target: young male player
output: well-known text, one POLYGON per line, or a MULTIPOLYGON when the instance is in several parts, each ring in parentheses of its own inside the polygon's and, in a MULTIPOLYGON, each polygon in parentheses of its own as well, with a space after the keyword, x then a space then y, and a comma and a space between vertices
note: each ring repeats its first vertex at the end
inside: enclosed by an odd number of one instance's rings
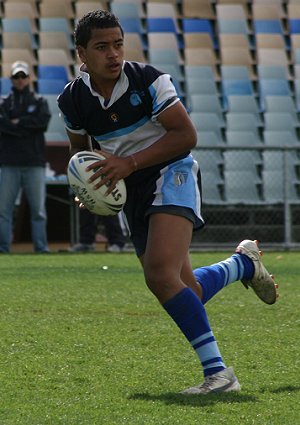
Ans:
POLYGON ((91 168, 102 167, 93 176, 95 190, 107 181, 111 181, 111 190, 119 179, 124 178, 127 186, 128 199, 124 209, 134 247, 143 267, 146 282, 149 288, 186 337, 198 355, 204 371, 204 384, 184 390, 186 394, 194 393, 205 394, 212 392, 239 391, 240 386, 232 368, 227 368, 223 360, 207 318, 204 304, 221 289, 232 281, 241 280, 246 287, 250 286, 265 303, 274 304, 277 296, 274 281, 261 263, 258 247, 254 241, 245 240, 239 244, 235 254, 225 261, 193 271, 189 259, 189 249, 193 230, 203 227, 201 212, 201 196, 198 183, 199 169, 189 152, 196 145, 196 132, 187 112, 179 100, 169 75, 159 71, 150 65, 124 61, 123 32, 117 17, 106 11, 92 11, 78 21, 75 31, 75 41, 78 54, 83 64, 80 70, 80 76, 68 84, 57 101, 64 117, 71 145, 71 154, 89 148, 88 137, 94 138, 106 159, 95 163, 91 168), (100 183, 99 175, 105 176, 100 183))

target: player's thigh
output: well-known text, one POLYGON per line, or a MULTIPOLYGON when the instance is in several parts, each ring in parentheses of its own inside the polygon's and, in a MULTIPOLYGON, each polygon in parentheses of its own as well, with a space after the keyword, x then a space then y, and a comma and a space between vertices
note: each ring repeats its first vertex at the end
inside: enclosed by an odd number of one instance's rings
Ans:
POLYGON ((149 273, 163 276, 167 278, 169 274, 172 277, 180 278, 182 268, 186 260, 192 236, 193 226, 192 222, 186 218, 181 216, 163 213, 155 213, 150 216, 146 250, 143 259, 144 270, 149 273))

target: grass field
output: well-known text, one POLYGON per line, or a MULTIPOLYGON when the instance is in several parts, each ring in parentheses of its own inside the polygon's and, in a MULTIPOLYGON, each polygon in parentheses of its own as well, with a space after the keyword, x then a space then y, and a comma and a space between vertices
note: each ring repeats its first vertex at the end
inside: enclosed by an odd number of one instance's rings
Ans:
MULTIPOLYGON (((215 297, 207 306, 208 315, 226 364, 233 366, 242 386, 242 392, 205 396, 185 396, 177 394, 182 388, 202 382, 202 374, 197 357, 177 328, 146 288, 140 266, 133 254, 96 254, 0 255, 1 282, 0 287, 1 308, 0 313, 0 425, 176 425, 239 425, 243 424, 276 425, 300 425, 300 381, 299 377, 300 327, 300 253, 265 253, 265 263, 275 275, 280 286, 280 299, 276 305, 268 306, 259 301, 251 291, 246 291, 240 283, 233 284, 215 297)), ((192 258, 194 266, 206 265, 227 257, 227 253, 193 253, 192 258)))

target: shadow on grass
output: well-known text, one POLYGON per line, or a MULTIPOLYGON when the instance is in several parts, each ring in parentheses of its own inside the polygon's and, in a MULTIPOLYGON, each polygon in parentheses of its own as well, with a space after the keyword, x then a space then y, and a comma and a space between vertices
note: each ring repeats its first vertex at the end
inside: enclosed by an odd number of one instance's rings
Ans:
POLYGON ((269 389, 265 390, 276 394, 287 392, 287 393, 298 392, 300 391, 300 385, 298 386, 294 386, 289 385, 285 386, 282 386, 272 390, 269 389))
POLYGON ((212 394, 203 396, 195 395, 184 395, 176 393, 166 393, 158 395, 151 394, 147 393, 137 393, 130 396, 129 395, 129 399, 134 400, 140 400, 153 402, 154 401, 159 401, 164 403, 168 405, 175 404, 181 405, 200 406, 208 406, 213 405, 217 403, 226 403, 230 404, 235 403, 242 403, 249 402, 254 403, 259 401, 256 397, 248 395, 237 393, 230 392, 232 393, 212 394))

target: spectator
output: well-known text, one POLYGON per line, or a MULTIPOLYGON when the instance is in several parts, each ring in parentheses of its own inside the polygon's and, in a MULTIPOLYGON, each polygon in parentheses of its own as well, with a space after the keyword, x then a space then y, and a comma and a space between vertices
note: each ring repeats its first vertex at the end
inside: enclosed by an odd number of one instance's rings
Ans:
POLYGON ((95 239, 99 221, 102 222, 105 228, 105 235, 108 241, 107 251, 119 253, 123 250, 125 243, 125 238, 120 223, 119 216, 101 216, 93 214, 88 209, 80 209, 80 220, 79 239, 79 243, 73 246, 68 250, 71 252, 88 252, 95 251, 95 239))
POLYGON ((46 195, 45 174, 46 153, 44 132, 46 131, 50 118, 50 111, 46 100, 40 96, 36 95, 30 86, 31 81, 28 63, 19 61, 12 64, 11 73, 12 90, 6 98, 1 98, 0 107, 0 162, 1 168, 0 191, 0 253, 9 252, 13 237, 13 221, 15 202, 20 190, 24 191, 30 208, 32 240, 35 252, 49 252, 47 237, 46 224, 47 219, 46 215, 45 200, 46 195))

